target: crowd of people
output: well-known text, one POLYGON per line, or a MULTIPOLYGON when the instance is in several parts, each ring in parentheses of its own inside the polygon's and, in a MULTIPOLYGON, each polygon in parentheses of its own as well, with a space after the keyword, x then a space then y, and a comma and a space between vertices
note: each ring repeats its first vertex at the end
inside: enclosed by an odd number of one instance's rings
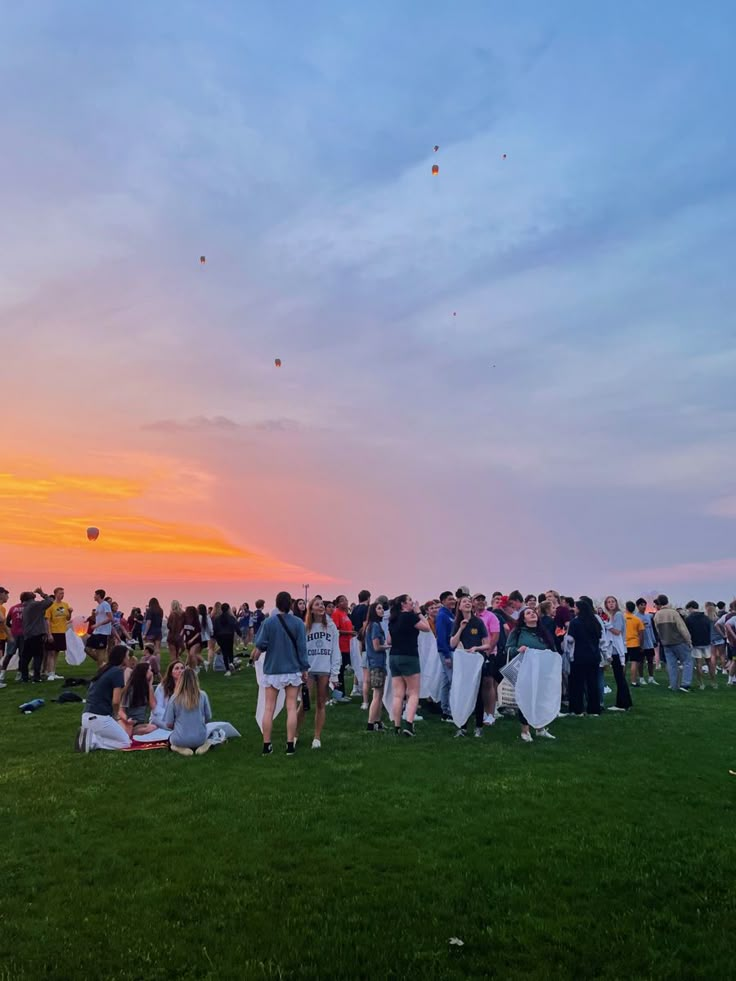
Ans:
MULTIPOLYGON (((317 594, 308 601, 280 591, 270 614, 263 599, 250 604, 182 605, 174 599, 167 614, 155 597, 126 616, 104 589, 95 590, 93 611, 76 619, 61 587, 48 594, 41 588, 20 593, 18 602, 7 608, 9 590, 0 588, 0 688, 16 660, 16 680, 22 684, 62 680, 56 669, 58 655, 66 650, 70 634, 83 635, 85 652, 98 666, 90 684, 77 742, 79 750, 129 748, 132 740, 164 733, 172 749, 184 755, 201 755, 211 747, 212 712, 207 695, 199 687, 201 671, 220 670, 229 678, 244 664, 256 667, 263 699, 258 718, 263 734, 263 755, 272 754, 273 720, 283 702, 286 710, 286 753, 293 756, 308 710, 314 713, 313 749, 320 749, 328 706, 360 698, 368 732, 383 732, 385 711, 396 735, 415 736, 420 699, 445 722, 454 723, 456 738, 466 736, 471 715, 475 738, 503 716, 499 701, 505 683, 513 705, 511 680, 523 658, 531 665, 537 655, 555 653, 545 684, 559 687, 559 715, 599 715, 604 711, 630 711, 633 689, 657 684, 656 671, 665 667, 670 690, 683 693, 718 685, 719 675, 726 675, 728 685, 736 685, 736 603, 691 601, 677 610, 663 593, 650 602, 641 597, 623 604, 610 595, 599 605, 586 595, 574 599, 551 589, 543 594, 494 593, 490 596, 461 587, 421 604, 405 593, 391 599, 362 590, 353 605, 344 594, 329 600, 317 594), (470 716, 460 719, 452 701, 463 685, 470 716), (460 656, 470 655, 471 674, 457 668, 460 656), (161 646, 168 647, 169 661, 162 674, 161 646), (614 691, 606 683, 606 668, 611 668, 614 691), (612 706, 605 707, 605 695, 614 695, 612 706), (428 674, 432 676, 431 694, 426 693, 428 674)), ((547 724, 533 726, 517 705, 522 740, 555 739, 547 724)))

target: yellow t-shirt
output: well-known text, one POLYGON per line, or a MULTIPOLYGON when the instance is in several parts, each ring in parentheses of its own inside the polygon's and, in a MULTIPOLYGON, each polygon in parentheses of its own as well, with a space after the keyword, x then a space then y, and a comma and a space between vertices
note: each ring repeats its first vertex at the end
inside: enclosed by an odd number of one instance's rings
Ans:
POLYGON ((627 612, 625 613, 626 629, 626 646, 629 648, 637 648, 641 647, 642 635, 645 629, 642 621, 634 614, 627 612))
POLYGON ((50 622, 50 629, 52 634, 62 634, 66 633, 70 618, 71 612, 69 604, 64 601, 58 602, 55 601, 47 610, 45 616, 50 622))
POLYGON ((6 609, 4 605, 0 605, 0 616, 4 622, 0 626, 0 640, 4 641, 8 639, 8 635, 6 623, 6 609))

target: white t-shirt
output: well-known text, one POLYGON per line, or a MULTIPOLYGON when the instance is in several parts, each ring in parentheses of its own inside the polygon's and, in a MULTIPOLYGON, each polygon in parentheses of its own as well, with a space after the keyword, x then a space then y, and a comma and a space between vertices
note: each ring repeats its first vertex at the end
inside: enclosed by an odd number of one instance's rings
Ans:
POLYGON ((112 614, 111 606, 108 602, 104 600, 98 604, 95 613, 95 634, 110 636, 112 632, 112 621, 99 625, 107 616, 112 614))

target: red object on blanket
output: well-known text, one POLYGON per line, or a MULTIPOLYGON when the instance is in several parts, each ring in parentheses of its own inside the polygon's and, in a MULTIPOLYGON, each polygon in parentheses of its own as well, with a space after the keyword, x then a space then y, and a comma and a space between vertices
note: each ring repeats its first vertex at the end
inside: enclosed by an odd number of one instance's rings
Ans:
POLYGON ((121 751, 136 751, 158 749, 164 749, 169 748, 169 740, 160 740, 162 741, 148 742, 131 742, 130 746, 121 751))

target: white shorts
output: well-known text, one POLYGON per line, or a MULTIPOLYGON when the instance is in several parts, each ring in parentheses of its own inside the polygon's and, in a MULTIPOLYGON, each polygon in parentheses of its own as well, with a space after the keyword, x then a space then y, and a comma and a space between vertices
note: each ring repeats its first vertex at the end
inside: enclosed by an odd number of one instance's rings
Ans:
POLYGON ((710 656, 710 647, 692 647, 692 657, 697 660, 704 659, 708 659, 710 656))
POLYGON ((299 687, 303 684, 301 674, 296 673, 280 674, 263 674, 263 687, 271 687, 280 690, 290 686, 299 687))

